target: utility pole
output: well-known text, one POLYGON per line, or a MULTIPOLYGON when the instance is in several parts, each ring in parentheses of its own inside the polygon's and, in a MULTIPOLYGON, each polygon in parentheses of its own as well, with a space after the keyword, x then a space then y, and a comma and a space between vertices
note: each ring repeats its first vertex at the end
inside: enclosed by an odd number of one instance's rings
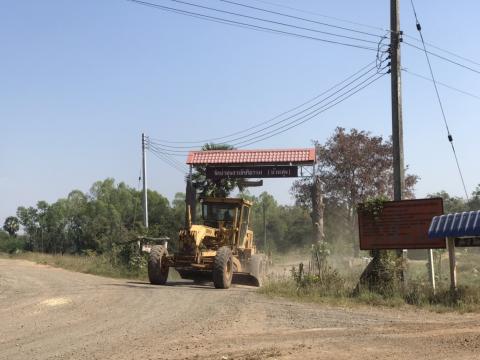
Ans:
MULTIPOLYGON (((401 57, 400 52, 401 36, 400 27, 399 0, 390 0, 390 31, 391 42, 390 46, 391 68, 391 91, 392 113, 392 130, 393 152, 393 169, 394 191, 394 201, 402 200, 404 193, 405 184, 404 177, 404 162, 403 139, 402 93, 401 92, 401 57)), ((403 257, 403 250, 397 250, 397 257, 403 257)), ((403 282, 405 276, 402 269, 401 277, 403 282)))
POLYGON ((391 90, 392 112, 392 129, 393 151, 393 165, 394 187, 394 200, 402 200, 404 191, 404 162, 403 139, 402 95, 401 92, 401 64, 400 47, 401 39, 399 15, 399 0, 391 0, 391 43, 390 48, 391 54, 391 90))
POLYGON ((147 230, 149 226, 148 223, 148 207, 147 186, 147 181, 146 177, 147 171, 146 166, 147 168, 146 159, 146 143, 145 138, 146 138, 144 133, 142 133, 142 169, 143 191, 143 215, 144 225, 147 230))

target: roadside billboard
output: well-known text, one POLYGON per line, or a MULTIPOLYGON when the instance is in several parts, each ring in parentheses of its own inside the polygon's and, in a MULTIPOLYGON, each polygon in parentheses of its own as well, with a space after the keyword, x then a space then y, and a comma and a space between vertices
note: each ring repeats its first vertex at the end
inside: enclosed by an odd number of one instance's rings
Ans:
POLYGON ((440 238, 430 239, 428 236, 428 230, 433 217, 439 215, 443 215, 443 200, 440 198, 430 198, 428 199, 422 199, 395 201, 384 202, 378 214, 374 214, 363 204, 359 204, 358 209, 358 216, 360 243, 360 250, 387 249, 425 249, 446 248, 445 238, 440 238))

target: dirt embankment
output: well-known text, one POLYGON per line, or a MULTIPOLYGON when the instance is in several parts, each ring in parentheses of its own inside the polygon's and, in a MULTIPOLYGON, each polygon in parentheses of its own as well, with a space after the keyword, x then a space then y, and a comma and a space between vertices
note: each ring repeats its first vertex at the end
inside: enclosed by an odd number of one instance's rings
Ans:
POLYGON ((255 293, 255 289, 239 286, 226 290, 217 290, 209 286, 201 286, 186 282, 177 282, 161 287, 133 281, 111 279, 76 273, 35 264, 25 261, 0 259, 0 359, 245 359, 421 359, 478 359, 480 352, 480 314, 438 314, 408 309, 338 308, 269 299, 255 293))

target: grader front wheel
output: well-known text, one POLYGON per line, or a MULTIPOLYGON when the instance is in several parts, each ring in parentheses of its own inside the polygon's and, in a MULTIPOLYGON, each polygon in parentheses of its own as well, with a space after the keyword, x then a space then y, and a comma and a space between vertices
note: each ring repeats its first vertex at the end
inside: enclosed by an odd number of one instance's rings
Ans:
POLYGON ((151 284, 160 285, 164 285, 167 280, 169 271, 169 267, 167 263, 167 259, 168 253, 164 246, 160 245, 152 246, 148 262, 148 273, 149 279, 151 284))
POLYGON ((233 273, 233 258, 231 249, 227 246, 223 246, 218 250, 214 261, 213 274, 213 281, 215 288, 226 289, 230 287, 232 281, 233 273))

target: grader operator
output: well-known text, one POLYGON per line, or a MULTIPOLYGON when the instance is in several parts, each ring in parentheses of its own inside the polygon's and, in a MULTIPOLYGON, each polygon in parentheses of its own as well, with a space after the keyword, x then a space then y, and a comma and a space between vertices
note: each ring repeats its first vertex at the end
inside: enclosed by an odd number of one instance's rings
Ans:
POLYGON ((256 253, 253 235, 253 231, 249 229, 250 212, 252 203, 244 199, 232 198, 203 198, 201 202, 201 219, 200 224, 192 224, 190 215, 188 216, 187 227, 179 231, 178 246, 176 252, 170 255, 164 245, 157 245, 152 247, 148 263, 148 275, 151 283, 162 285, 166 283, 170 267, 175 268, 182 278, 196 281, 211 280, 216 288, 226 289, 230 287, 233 278, 236 282, 259 286, 265 274, 267 262, 265 255, 256 253))

